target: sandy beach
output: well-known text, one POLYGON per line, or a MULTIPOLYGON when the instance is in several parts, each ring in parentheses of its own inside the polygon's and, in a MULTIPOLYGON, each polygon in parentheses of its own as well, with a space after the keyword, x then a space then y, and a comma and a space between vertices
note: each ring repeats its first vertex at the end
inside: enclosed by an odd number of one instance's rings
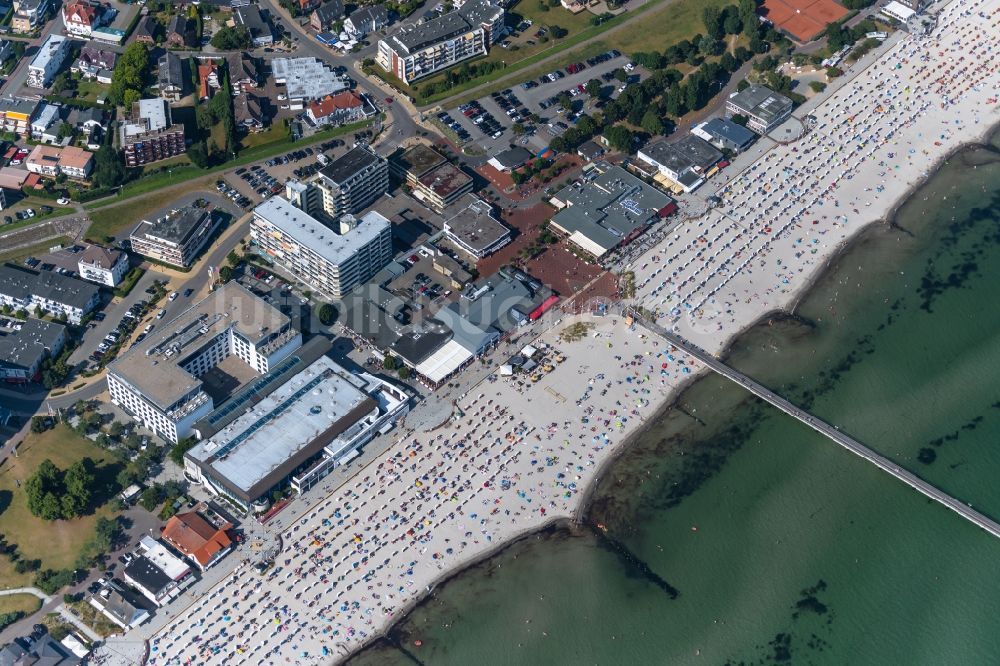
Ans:
MULTIPOLYGON (((239 569, 151 638, 148 664, 319 664, 340 660, 382 633, 439 581, 518 536, 558 519, 572 519, 604 464, 702 367, 690 358, 615 316, 600 317, 566 317, 533 343, 552 368, 538 378, 492 376, 462 398, 452 421, 430 432, 391 433, 397 443, 287 530, 274 567, 262 575, 248 567, 239 569), (572 341, 561 336, 575 322, 589 328, 572 341)), ((930 37, 907 36, 814 109, 815 127, 798 142, 769 149, 720 191, 724 204, 685 224, 633 263, 638 300, 664 324, 706 349, 716 351, 767 312, 788 307, 842 245, 866 225, 881 219, 949 153, 982 137, 1000 118, 994 98, 1000 88, 1000 0, 955 0, 941 11, 938 27, 930 37)))

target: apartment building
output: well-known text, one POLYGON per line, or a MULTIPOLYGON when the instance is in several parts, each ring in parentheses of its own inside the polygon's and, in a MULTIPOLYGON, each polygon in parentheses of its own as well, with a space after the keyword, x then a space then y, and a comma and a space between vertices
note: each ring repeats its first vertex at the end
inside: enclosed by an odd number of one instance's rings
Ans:
POLYGON ((164 216, 150 220, 142 220, 130 236, 131 247, 133 251, 142 255, 170 265, 184 267, 190 265, 211 237, 222 219, 209 209, 186 207, 172 210, 164 216))
POLYGON ((110 287, 116 287, 121 281, 129 269, 129 262, 126 252, 97 245, 89 245, 83 251, 78 260, 78 272, 81 278, 89 281, 98 283, 110 287))
POLYGON ((326 166, 316 175, 314 182, 320 191, 323 211, 333 219, 337 219, 346 214, 357 214, 369 206, 377 199, 388 191, 389 184, 387 160, 375 153, 367 146, 362 145, 354 148, 347 153, 326 166))
POLYGON ((423 23, 404 28, 391 37, 379 41, 376 61, 382 68, 408 83, 448 68, 458 63, 487 53, 490 46, 503 35, 504 9, 493 4, 487 0, 470 0, 460 8, 423 23))
POLYGON ((366 282, 390 262, 392 256, 391 226, 388 220, 373 210, 359 219, 347 213, 339 218, 339 231, 331 228, 281 197, 272 197, 256 207, 251 225, 251 233, 255 242, 268 258, 317 291, 339 299, 356 287, 366 282))
POLYGON ((31 131, 31 123, 38 111, 40 105, 39 101, 17 98, 5 97, 0 100, 0 130, 7 132, 12 132, 20 136, 29 136, 31 131))
POLYGON ((81 180, 88 178, 94 164, 93 153, 74 146, 68 146, 61 148, 45 145, 36 145, 24 162, 28 171, 51 177, 55 177, 62 174, 68 177, 81 180))
POLYGON ((100 304, 100 294, 98 286, 72 277, 49 271, 36 272, 10 264, 5 264, 0 267, 0 306, 8 305, 15 311, 22 309, 31 312, 37 307, 55 315, 65 315, 68 323, 79 324, 84 316, 100 304))
POLYGON ((143 99, 133 105, 131 117, 127 122, 121 124, 120 135, 120 143, 125 155, 126 166, 135 167, 182 154, 186 150, 183 124, 173 124, 169 105, 165 99, 143 99))
POLYGON ((43 89, 48 87, 70 52, 70 41, 62 35, 50 34, 48 38, 44 41, 29 65, 26 86, 43 89))

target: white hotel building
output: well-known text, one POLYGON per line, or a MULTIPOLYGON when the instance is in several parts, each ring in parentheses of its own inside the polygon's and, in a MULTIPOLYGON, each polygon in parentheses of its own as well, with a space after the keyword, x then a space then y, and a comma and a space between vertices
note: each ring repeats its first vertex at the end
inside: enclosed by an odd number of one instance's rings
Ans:
POLYGON ((289 318, 236 283, 230 282, 172 320, 162 324, 140 344, 134 346, 109 366, 107 379, 112 402, 132 414, 135 419, 167 441, 175 443, 193 433, 193 425, 214 410, 213 398, 203 389, 202 376, 228 357, 235 356, 248 365, 255 373, 263 374, 303 345, 301 333, 293 328, 289 318))
POLYGON ((341 216, 339 232, 277 195, 256 206, 251 224, 252 238, 268 258, 315 290, 339 299, 357 286, 365 283, 389 263, 392 257, 391 225, 388 219, 373 210, 359 218, 349 215, 341 216))

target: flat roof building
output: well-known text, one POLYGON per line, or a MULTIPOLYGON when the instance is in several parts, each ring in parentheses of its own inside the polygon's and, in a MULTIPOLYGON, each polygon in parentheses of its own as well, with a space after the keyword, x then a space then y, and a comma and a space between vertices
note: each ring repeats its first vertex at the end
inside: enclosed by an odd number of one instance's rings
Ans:
POLYGON ((499 220, 492 205, 471 194, 467 194, 453 206, 452 215, 445 215, 444 231, 448 239, 457 245, 460 249, 478 259, 485 257, 495 252, 511 241, 511 230, 499 220))
POLYGON ((55 315, 65 315, 69 323, 79 324, 84 316, 100 304, 100 291, 97 285, 51 271, 38 272, 10 264, 5 264, 0 267, 0 305, 8 305, 15 311, 22 309, 31 312, 37 307, 55 315))
POLYGON ((648 144, 638 151, 637 155, 639 159, 657 168, 661 174, 686 192, 692 192, 703 183, 707 172, 723 158, 722 152, 698 136, 687 135, 672 144, 661 138, 648 144))
POLYGON ((408 83, 450 67, 462 61, 487 53, 490 46, 503 34, 504 9, 486 0, 468 0, 461 8, 424 22, 405 27, 389 38, 379 41, 376 61, 382 68, 408 83))
POLYGON ((161 217, 150 220, 142 220, 130 236, 131 247, 134 252, 170 265, 184 267, 190 265, 212 236, 223 219, 220 214, 211 209, 203 208, 185 207, 172 210, 161 217))
POLYGON ((185 454, 185 471, 188 476, 198 479, 210 492, 225 496, 245 508, 263 512, 268 506, 267 494, 273 489, 288 484, 297 492, 302 492, 322 478, 359 448, 381 432, 387 432, 408 409, 408 396, 399 389, 366 373, 352 374, 324 355, 320 356, 274 389, 243 414, 206 438, 185 454))
POLYGON ((313 181, 320 191, 323 211, 335 220, 346 214, 357 214, 369 207, 380 197, 388 191, 389 185, 387 159, 376 154, 369 146, 359 145, 321 169, 316 175, 313 181))
POLYGON ((126 165, 130 167, 140 166, 184 153, 186 149, 183 124, 173 123, 169 106, 166 99, 143 99, 133 104, 129 121, 120 124, 120 142, 125 155, 126 165))
POLYGON ((728 150, 734 153, 742 152, 756 140, 757 134, 728 119, 715 117, 698 125, 691 129, 693 134, 710 143, 720 150, 728 150))
POLYGON ((334 298, 340 298, 368 280, 389 263, 392 257, 391 226, 388 219, 373 210, 359 218, 346 214, 341 217, 339 232, 277 195, 263 202, 254 209, 251 232, 255 242, 269 258, 314 289, 334 298))
POLYGON ((35 88, 47 88, 69 54, 71 44, 68 38, 57 34, 50 34, 41 45, 29 65, 26 85, 35 88))
POLYGON ((147 535, 140 538, 139 553, 123 570, 123 577, 144 596, 158 606, 162 606, 179 596, 184 589, 194 582, 191 568, 181 559, 174 555, 162 544, 147 535))
POLYGON ((786 120, 791 114, 794 105, 792 100, 763 86, 752 85, 741 91, 733 94, 726 100, 726 117, 730 118, 735 115, 741 115, 748 118, 747 127, 759 134, 766 134, 786 120))
POLYGON ((349 89, 351 82, 347 77, 336 74, 327 64, 313 57, 302 57, 300 58, 276 58, 271 61, 272 75, 276 84, 285 86, 289 104, 301 110, 306 102, 323 98, 349 89))
POLYGON ((398 180, 407 184, 415 196, 439 213, 459 200, 463 195, 472 191, 474 179, 431 147, 424 144, 417 144, 390 160, 390 171, 398 180))
POLYGON ((42 362, 59 354, 65 344, 66 330, 63 325, 29 317, 25 320, 0 317, 0 381, 10 383, 23 383, 39 380, 42 362))
POLYGON ((615 248, 630 242, 640 235, 652 224, 674 211, 676 205, 670 197, 632 175, 622 168, 605 162, 595 162, 583 178, 561 190, 551 199, 551 203, 561 210, 551 219, 551 226, 568 235, 571 242, 599 259, 615 248))
POLYGON ((176 442, 192 434, 194 424, 214 409, 213 398, 206 392, 202 377, 220 363, 231 356, 241 359, 254 373, 264 374, 302 345, 302 334, 293 328, 288 317, 235 282, 230 282, 190 307, 172 320, 159 326, 141 342, 122 354, 109 366, 107 379, 112 403, 126 410, 139 422, 168 442, 176 442))

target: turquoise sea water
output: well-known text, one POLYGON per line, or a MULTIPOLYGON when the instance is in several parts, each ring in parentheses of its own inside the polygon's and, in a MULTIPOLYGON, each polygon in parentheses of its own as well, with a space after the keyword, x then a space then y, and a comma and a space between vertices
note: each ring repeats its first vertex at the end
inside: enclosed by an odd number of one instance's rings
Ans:
MULTIPOLYGON (((597 489, 586 527, 557 529, 528 538, 440 587, 382 642, 352 660, 358 664, 806 664, 1000 664, 1000 542, 721 378, 710 376, 698 381, 612 466, 597 489)), ((954 158, 898 212, 897 227, 875 226, 833 265, 791 317, 775 318, 752 329, 734 344, 729 362, 992 517, 1000 518, 1000 274, 1000 152, 980 148, 954 158)))

